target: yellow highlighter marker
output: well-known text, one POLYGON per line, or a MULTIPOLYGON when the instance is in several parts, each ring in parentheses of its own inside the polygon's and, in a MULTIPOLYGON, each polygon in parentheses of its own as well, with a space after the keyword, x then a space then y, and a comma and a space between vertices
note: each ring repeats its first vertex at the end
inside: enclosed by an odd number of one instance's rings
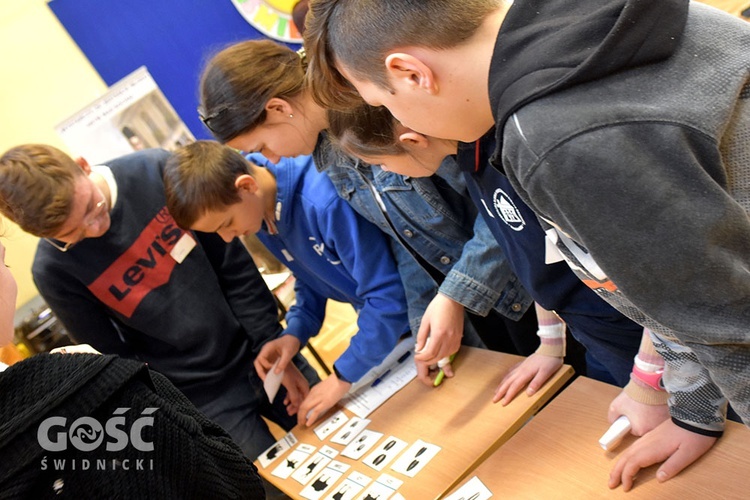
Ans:
MULTIPOLYGON (((441 368, 438 373, 433 383, 434 387, 437 387, 442 383, 445 376, 444 370, 441 368)), ((446 358, 448 359, 448 363, 452 363, 456 355, 455 353, 446 358)))

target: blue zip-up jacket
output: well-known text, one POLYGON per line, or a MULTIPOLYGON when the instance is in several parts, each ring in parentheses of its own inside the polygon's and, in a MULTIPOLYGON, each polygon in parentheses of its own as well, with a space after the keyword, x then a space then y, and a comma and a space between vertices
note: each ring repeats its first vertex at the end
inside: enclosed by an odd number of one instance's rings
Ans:
MULTIPOLYGON (((385 171, 378 166, 366 164, 339 153, 323 141, 316 150, 316 165, 326 171, 340 195, 345 199, 361 214, 391 236, 397 251, 402 239, 432 267, 445 277, 438 290, 476 314, 484 316, 493 308, 510 319, 518 320, 534 301, 511 270, 491 232, 473 204, 467 200, 466 186, 458 169, 440 169, 437 175, 427 178, 412 178, 385 171), (380 206, 376 197, 380 198, 385 210, 380 206)), ((410 254, 402 249, 409 266, 399 265, 409 301, 409 311, 413 332, 418 330, 424 311, 434 297, 437 288, 432 278, 417 265, 410 254), (417 268, 404 276, 405 267, 417 268)))
POLYGON ((292 271, 296 279, 296 302, 286 314, 287 327, 284 334, 294 335, 303 345, 320 330, 324 317, 327 298, 350 303, 358 312, 358 332, 353 336, 347 349, 334 363, 336 369, 348 382, 355 382, 380 362, 392 351, 402 334, 410 332, 404 289, 386 237, 379 229, 357 214, 347 202, 339 197, 329 177, 317 171, 310 156, 283 159, 276 165, 257 153, 246 157, 255 164, 267 168, 276 178, 277 186, 276 223, 278 234, 272 235, 264 228, 258 234, 259 239, 274 255, 292 271))

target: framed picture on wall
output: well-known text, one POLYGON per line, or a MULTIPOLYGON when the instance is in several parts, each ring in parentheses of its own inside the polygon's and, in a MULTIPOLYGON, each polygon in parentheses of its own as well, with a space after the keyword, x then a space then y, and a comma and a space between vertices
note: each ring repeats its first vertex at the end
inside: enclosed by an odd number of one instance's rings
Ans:
POLYGON ((67 145, 73 155, 83 157, 91 164, 103 163, 113 158, 138 150, 148 148, 160 148, 172 150, 195 140, 191 132, 181 120, 145 67, 141 67, 110 87, 106 93, 55 127, 56 131, 67 145))

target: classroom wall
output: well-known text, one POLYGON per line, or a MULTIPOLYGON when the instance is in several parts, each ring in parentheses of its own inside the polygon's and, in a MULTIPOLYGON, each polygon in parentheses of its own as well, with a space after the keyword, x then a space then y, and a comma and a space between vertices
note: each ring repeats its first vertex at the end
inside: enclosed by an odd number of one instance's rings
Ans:
MULTIPOLYGON (((0 81, 0 152, 21 143, 37 142, 50 144, 70 153, 54 131, 56 124, 105 92, 106 85, 52 13, 44 0, 1 0, 0 5, 0 37, 2 77, 0 81)), ((6 251, 6 261, 19 285, 18 306, 37 295, 37 291, 31 278, 30 269, 38 239, 23 232, 16 226, 4 220, 0 232, 6 251)))

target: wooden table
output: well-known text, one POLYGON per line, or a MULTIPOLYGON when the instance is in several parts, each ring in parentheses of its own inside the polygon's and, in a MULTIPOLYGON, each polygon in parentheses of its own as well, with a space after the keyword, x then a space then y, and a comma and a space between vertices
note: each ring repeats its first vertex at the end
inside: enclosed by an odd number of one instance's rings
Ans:
MULTIPOLYGON (((415 379, 370 415, 371 422, 366 429, 384 433, 377 446, 391 435, 411 444, 420 439, 442 448, 413 479, 389 469, 398 459, 398 455, 381 473, 359 461, 337 455, 335 459, 351 466, 344 478, 352 471, 358 471, 375 480, 384 472, 404 482, 396 491, 408 500, 438 498, 459 482, 465 475, 509 438, 563 386, 573 373, 569 366, 563 366, 536 395, 530 397, 522 394, 506 407, 490 402, 495 389, 508 369, 524 358, 481 349, 463 347, 453 364, 456 375, 437 388, 428 387, 415 379)), ((264 470, 257 460, 256 464, 262 476, 293 498, 298 498, 303 486, 292 478, 284 480, 270 474, 274 467, 295 449, 296 444, 278 457, 264 470)), ((306 443, 319 448, 325 444, 340 452, 345 446, 330 443, 330 436, 322 442, 312 430, 296 427, 291 431, 300 443, 306 443)))
POLYGON ((742 12, 750 8, 750 0, 697 0, 699 1, 730 13, 744 19, 749 19, 742 16, 742 12))
POLYGON ((625 494, 621 487, 611 491, 607 485, 609 473, 620 453, 636 440, 630 435, 612 452, 606 452, 598 445, 598 440, 608 427, 606 418, 608 405, 619 392, 619 388, 580 376, 562 392, 521 430, 469 475, 467 480, 477 476, 493 494, 493 498, 532 499, 600 499, 604 498, 645 499, 742 499, 750 497, 750 430, 734 422, 728 422, 726 433, 710 451, 678 476, 664 483, 658 483, 655 478, 658 465, 639 472, 633 489, 625 494))

